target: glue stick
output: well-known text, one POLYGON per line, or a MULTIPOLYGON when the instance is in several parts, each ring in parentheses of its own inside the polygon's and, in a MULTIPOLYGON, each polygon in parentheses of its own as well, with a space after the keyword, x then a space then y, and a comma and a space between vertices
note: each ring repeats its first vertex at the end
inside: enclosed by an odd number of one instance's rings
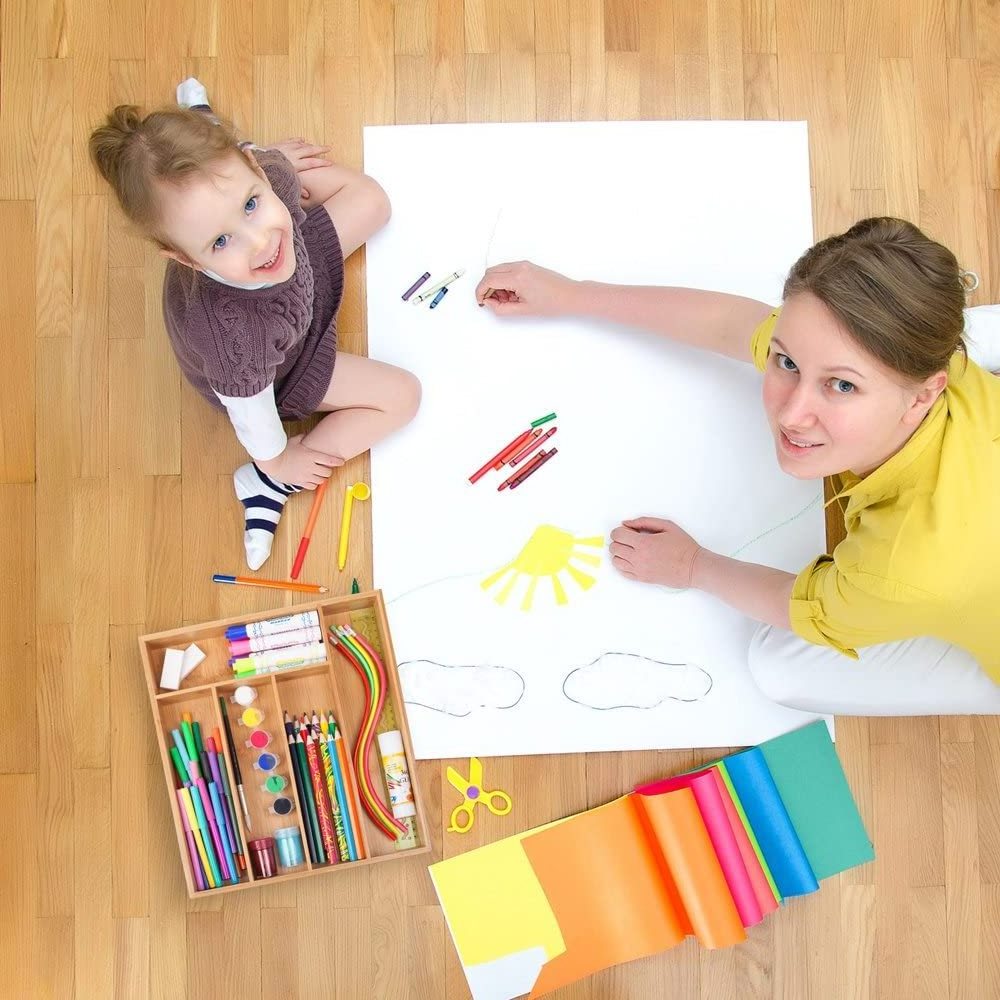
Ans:
POLYGON ((389 799, 393 814, 397 819, 415 815, 415 806, 410 777, 408 772, 401 734, 398 730, 378 734, 378 742, 388 791, 389 799))

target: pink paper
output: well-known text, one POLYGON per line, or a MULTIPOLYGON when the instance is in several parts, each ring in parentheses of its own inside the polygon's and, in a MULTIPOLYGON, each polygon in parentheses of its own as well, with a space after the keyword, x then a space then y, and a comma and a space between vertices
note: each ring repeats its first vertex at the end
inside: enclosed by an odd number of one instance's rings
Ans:
POLYGON ((762 920, 764 915, 746 866, 724 802, 729 797, 724 786, 720 794, 721 778, 711 769, 665 779, 634 789, 638 794, 653 795, 685 787, 691 788, 720 864, 743 927, 753 927, 762 920))
POLYGON ((748 836, 746 830, 726 785, 717 767, 709 769, 714 776, 730 825, 733 831, 756 898, 763 916, 775 911, 779 905, 748 836))

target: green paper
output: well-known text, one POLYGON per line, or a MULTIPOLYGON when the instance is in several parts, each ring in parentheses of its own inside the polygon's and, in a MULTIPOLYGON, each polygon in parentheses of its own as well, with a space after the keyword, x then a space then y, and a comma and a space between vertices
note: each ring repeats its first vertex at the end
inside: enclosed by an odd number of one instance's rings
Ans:
POLYGON ((825 722, 819 720, 802 728, 760 744, 760 748, 793 825, 815 875, 820 880, 874 859, 874 850, 861 819, 825 722))
POLYGON ((783 898, 777 887, 752 827, 746 815, 738 795, 732 783, 723 759, 716 765, 730 795, 760 865, 776 901, 780 904, 784 902, 783 898))

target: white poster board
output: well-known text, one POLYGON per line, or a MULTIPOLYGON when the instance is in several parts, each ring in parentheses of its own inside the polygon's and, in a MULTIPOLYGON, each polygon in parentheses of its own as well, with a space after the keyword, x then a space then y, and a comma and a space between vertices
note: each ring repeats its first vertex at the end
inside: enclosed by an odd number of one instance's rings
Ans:
POLYGON ((384 593, 416 752, 422 758, 755 744, 813 718, 775 705, 756 691, 745 658, 755 624, 702 593, 671 591, 622 579, 598 545, 622 519, 642 515, 670 517, 713 550, 797 572, 825 546, 820 482, 796 482, 778 469, 760 400, 760 375, 752 367, 624 329, 560 320, 500 320, 475 304, 473 290, 486 265, 525 258, 577 277, 636 284, 686 285, 738 293, 777 303, 787 269, 812 240, 807 138, 805 123, 673 122, 408 126, 365 128, 365 170, 383 184, 393 203, 393 220, 367 246, 369 355, 414 371, 423 382, 423 406, 412 424, 372 451, 374 580, 384 593), (497 492, 502 473, 492 472, 473 486, 467 478, 534 419, 555 410, 557 455, 515 491, 497 492), (466 268, 436 309, 401 301, 401 295, 424 270, 436 278, 466 268), (513 570, 485 590, 481 583, 514 561, 518 577, 504 594, 513 570))

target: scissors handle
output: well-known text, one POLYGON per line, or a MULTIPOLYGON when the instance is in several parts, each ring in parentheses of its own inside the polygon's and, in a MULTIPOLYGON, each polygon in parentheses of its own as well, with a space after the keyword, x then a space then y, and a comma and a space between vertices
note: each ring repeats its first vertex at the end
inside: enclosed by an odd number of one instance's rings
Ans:
POLYGON ((501 816, 508 814, 512 807, 512 800, 506 792, 498 790, 481 793, 480 801, 484 801, 488 808, 494 815, 501 816), (502 807, 498 807, 494 805, 494 799, 499 799, 502 803, 502 807))
POLYGON ((474 818, 474 812, 473 810, 474 802, 470 801, 464 801, 455 807, 451 814, 450 826, 448 828, 448 832, 454 832, 462 834, 466 833, 471 828, 474 818))

